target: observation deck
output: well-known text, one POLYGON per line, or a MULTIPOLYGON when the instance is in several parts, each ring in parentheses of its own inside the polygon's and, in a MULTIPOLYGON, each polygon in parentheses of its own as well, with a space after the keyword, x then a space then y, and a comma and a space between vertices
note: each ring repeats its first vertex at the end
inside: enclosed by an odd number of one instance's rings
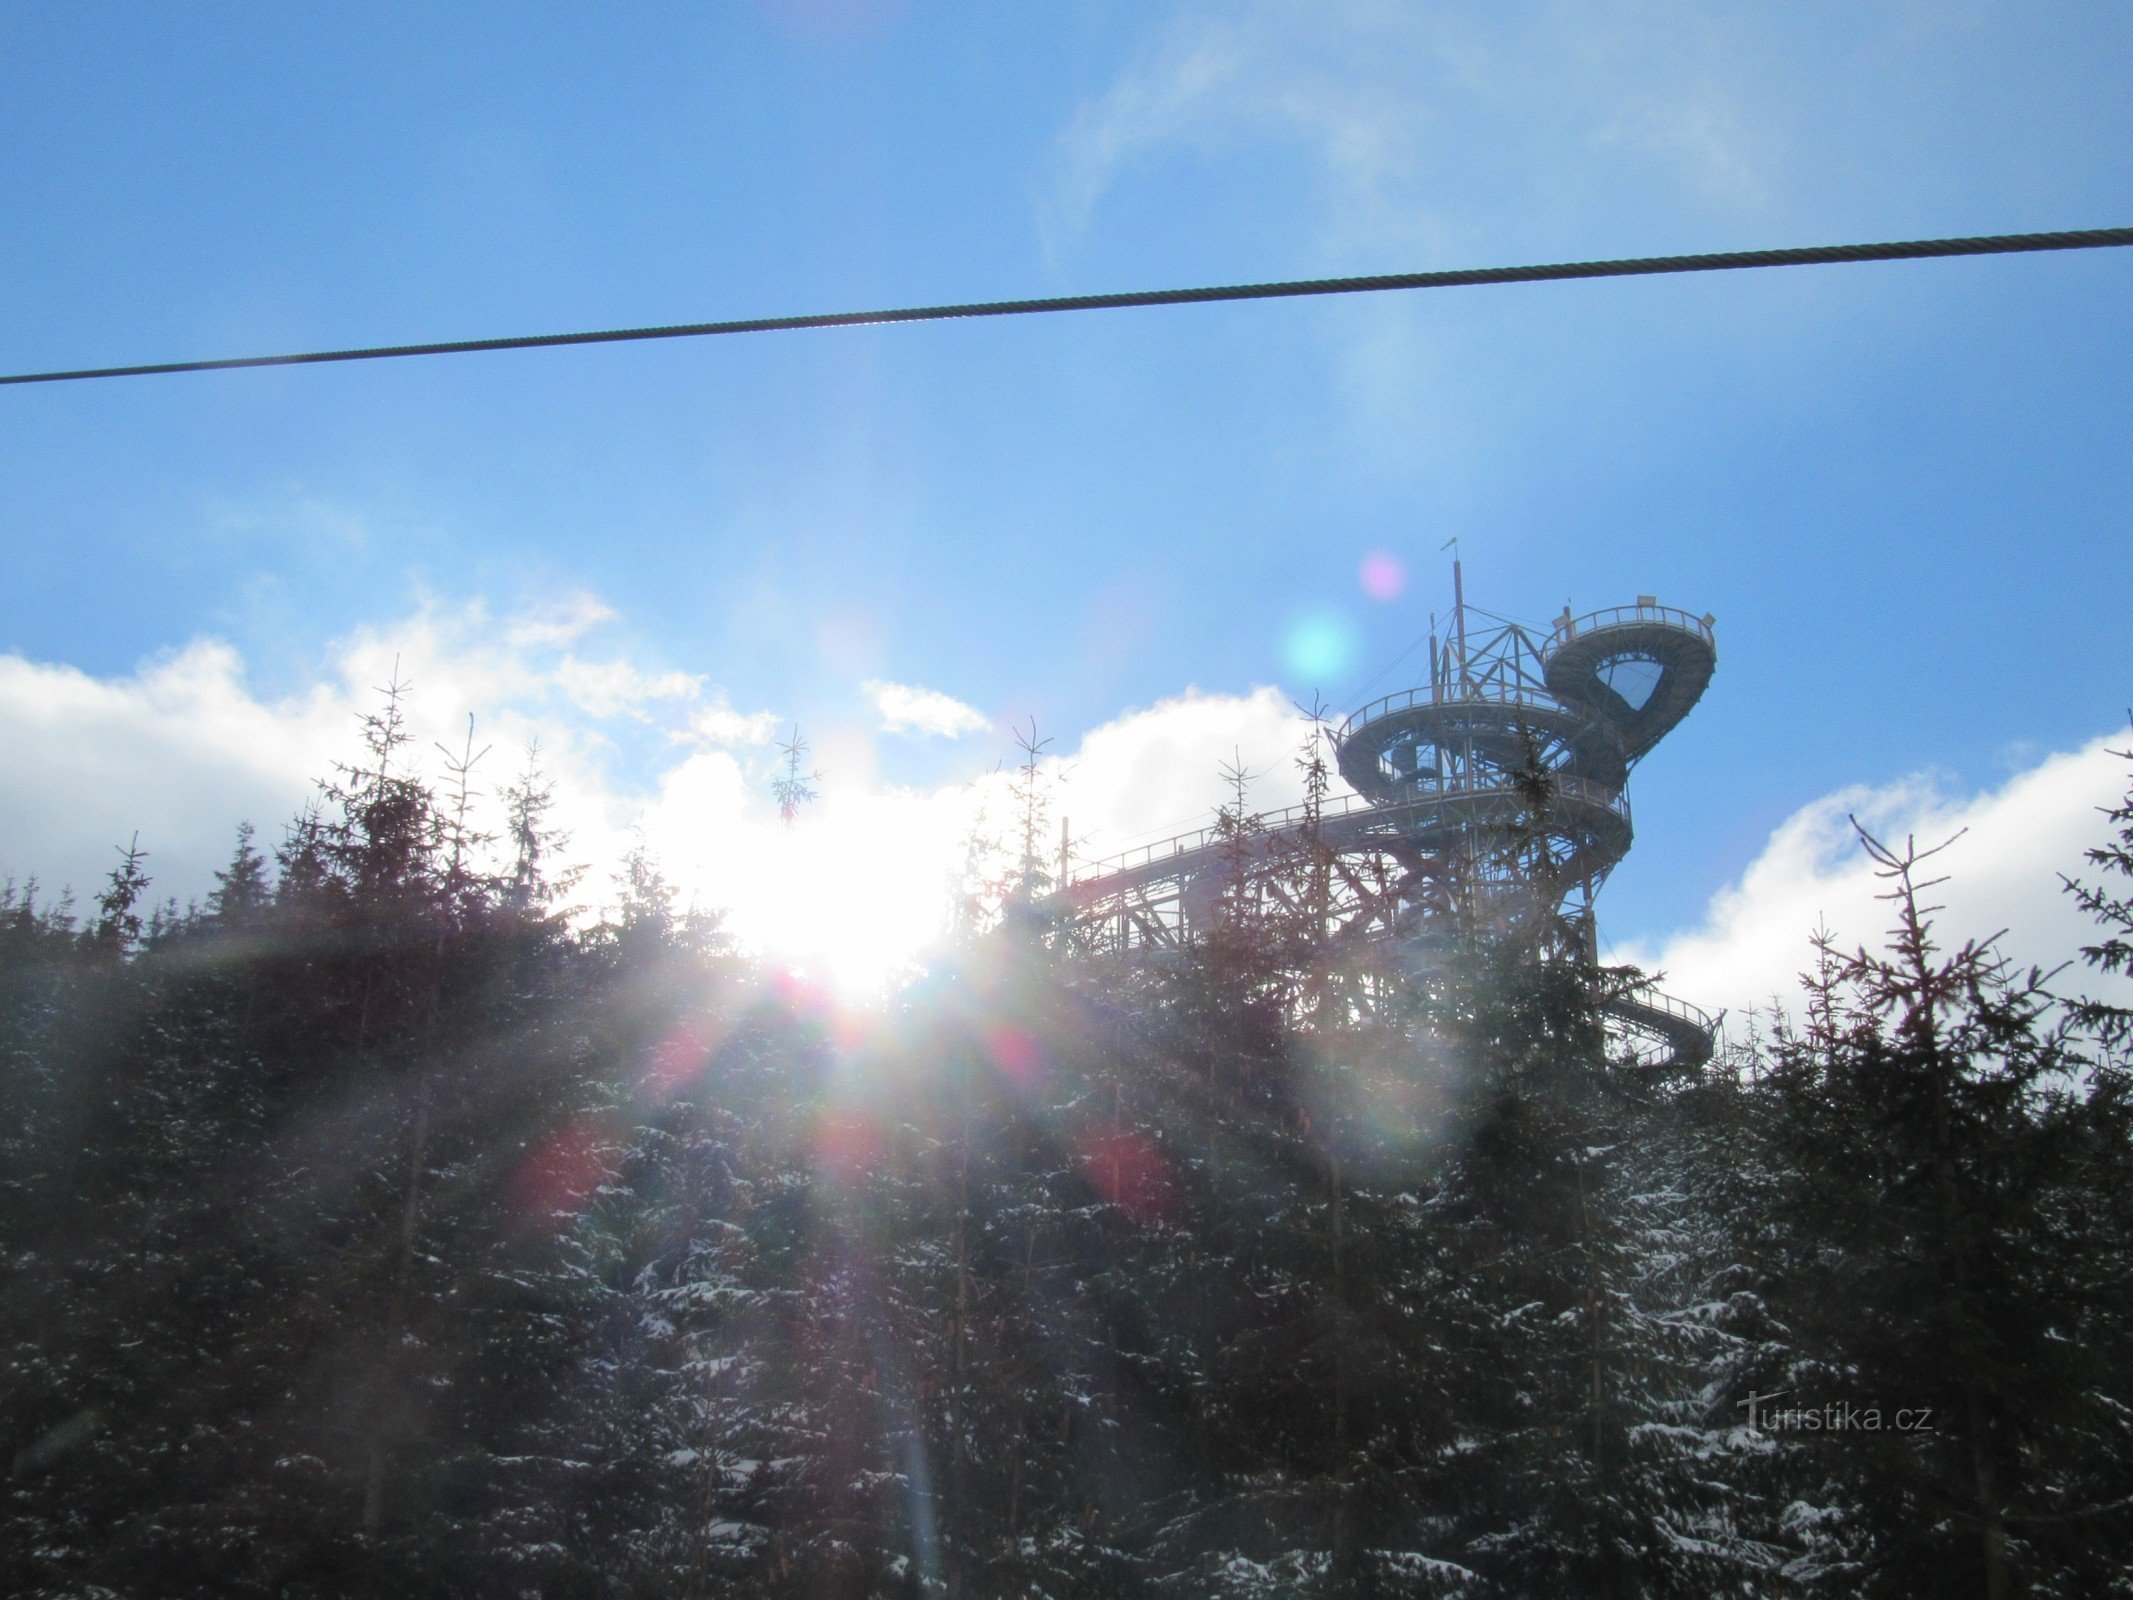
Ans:
POLYGON ((1632 764, 1646 754, 1694 708, 1709 685, 1716 667, 1715 619, 1664 607, 1645 596, 1634 606, 1613 608, 1574 618, 1567 614, 1556 622, 1544 649, 1544 679, 1553 693, 1600 710, 1621 738, 1626 757, 1632 764))

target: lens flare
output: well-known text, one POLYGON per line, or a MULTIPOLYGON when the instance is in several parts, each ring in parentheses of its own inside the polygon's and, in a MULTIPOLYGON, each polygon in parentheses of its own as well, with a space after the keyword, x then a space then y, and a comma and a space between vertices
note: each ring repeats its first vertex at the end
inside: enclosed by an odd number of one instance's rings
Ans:
POLYGON ((878 1119, 867 1111, 841 1108, 824 1115, 816 1129, 815 1152, 820 1169, 834 1181, 849 1184, 860 1181, 880 1164, 884 1146, 883 1133, 878 1119))
POLYGON ((711 1051, 694 1029, 684 1023, 672 1030, 652 1050, 643 1072, 642 1089, 655 1103, 666 1103, 699 1075, 709 1062, 711 1051))
POLYGON ((1343 677, 1350 671, 1357 652, 1355 631, 1347 616, 1330 611, 1308 614, 1292 625, 1284 642, 1286 664, 1295 676, 1307 682, 1322 683, 1343 677))
POLYGON ((999 1074, 1017 1089, 1031 1091, 1040 1086, 1043 1076, 1041 1048, 1033 1035, 1021 1028, 1003 1024, 988 1030, 986 1036, 987 1052, 999 1074))
POLYGON ((616 1152, 614 1141, 604 1129, 590 1120, 580 1119, 550 1133, 521 1162, 511 1180, 512 1196, 520 1223, 529 1225, 576 1212, 591 1195, 616 1152))
POLYGON ((1151 1141, 1131 1130, 1099 1129, 1083 1138, 1079 1152, 1084 1172, 1101 1198, 1124 1211, 1135 1224, 1145 1225, 1162 1220, 1172 1207, 1172 1175, 1169 1163, 1151 1141))
POLYGON ((1406 573, 1400 561, 1390 553, 1380 550, 1366 556, 1359 567, 1359 583, 1366 596, 1375 601, 1389 602, 1398 598, 1406 588, 1406 573))

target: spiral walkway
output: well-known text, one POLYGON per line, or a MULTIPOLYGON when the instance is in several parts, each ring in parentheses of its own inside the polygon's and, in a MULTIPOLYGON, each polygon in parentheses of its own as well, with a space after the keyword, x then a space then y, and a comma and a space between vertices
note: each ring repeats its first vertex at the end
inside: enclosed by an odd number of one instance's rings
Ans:
MULTIPOLYGON (((1319 831, 1336 879, 1326 935, 1333 940, 1420 938, 1471 916, 1505 915, 1540 902, 1583 932, 1586 958, 1594 957, 1592 897, 1633 843, 1627 775, 1697 704, 1716 670, 1714 619, 1659 605, 1653 597, 1576 617, 1567 610, 1546 634, 1466 606, 1456 564, 1457 599, 1447 639, 1431 638, 1428 682, 1361 707, 1332 735, 1339 772, 1355 792, 1323 807, 1319 831)), ((1265 875, 1297 853, 1304 808, 1262 815, 1255 830, 1228 840, 1213 826, 1090 864, 1072 875, 1057 899, 1097 943, 1120 952, 1156 951, 1190 942, 1209 917, 1230 873, 1265 875)), ((1698 1009, 1648 989, 1611 1004, 1609 1019, 1642 1058, 1692 1066, 1710 1059, 1714 1024, 1698 1009)))

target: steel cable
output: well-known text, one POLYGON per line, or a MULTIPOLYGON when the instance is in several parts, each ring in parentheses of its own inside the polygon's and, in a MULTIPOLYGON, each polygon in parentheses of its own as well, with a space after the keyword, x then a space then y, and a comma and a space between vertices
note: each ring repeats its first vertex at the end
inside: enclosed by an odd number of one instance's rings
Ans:
POLYGON ((1521 283, 2105 248, 2133 245, 2133 227, 1744 251, 1108 293, 751 319, 72 369, 0 375, 2 386, 702 337, 1086 311, 1521 283))

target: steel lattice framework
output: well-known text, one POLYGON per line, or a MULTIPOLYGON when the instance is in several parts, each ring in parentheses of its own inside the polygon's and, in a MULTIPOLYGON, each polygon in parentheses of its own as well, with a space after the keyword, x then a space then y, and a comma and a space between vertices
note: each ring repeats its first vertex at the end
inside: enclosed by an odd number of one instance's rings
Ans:
MULTIPOLYGON (((1714 619, 1659 605, 1654 598, 1581 616, 1566 612, 1545 632, 1468 607, 1458 564, 1448 636, 1430 638, 1428 682, 1362 706, 1332 736, 1338 770, 1355 793, 1326 802, 1317 817, 1314 849, 1328 870, 1320 899, 1327 942, 1425 944, 1477 919, 1515 917, 1542 908, 1594 958, 1593 897, 1633 842, 1627 775, 1700 700, 1716 668, 1714 619)), ((1219 824, 1091 864, 1072 875, 1060 898, 1091 939, 1113 952, 1154 954, 1195 940, 1241 873, 1296 910, 1276 865, 1297 858, 1310 813, 1294 807, 1262 816, 1248 830, 1219 824)), ((1647 989, 1610 1003, 1610 1017, 1639 1050, 1688 1063, 1709 1059, 1714 1024, 1694 1007, 1647 989)))

